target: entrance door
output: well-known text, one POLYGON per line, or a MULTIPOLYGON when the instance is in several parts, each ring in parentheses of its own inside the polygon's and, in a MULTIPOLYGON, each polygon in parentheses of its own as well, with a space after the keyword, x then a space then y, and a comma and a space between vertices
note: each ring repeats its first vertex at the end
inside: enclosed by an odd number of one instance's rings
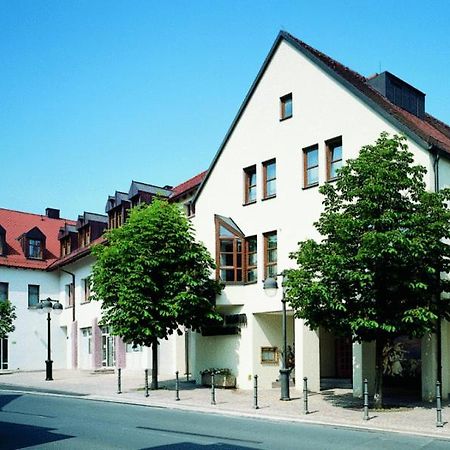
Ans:
POLYGON ((115 354, 114 337, 109 335, 109 327, 102 327, 102 367, 114 367, 115 363, 115 354))
POLYGON ((5 338, 4 339, 0 339, 0 370, 4 370, 8 369, 8 340, 9 339, 5 338))
POLYGON ((350 338, 343 338, 341 337, 336 339, 336 374, 338 378, 352 378, 352 343, 350 338))

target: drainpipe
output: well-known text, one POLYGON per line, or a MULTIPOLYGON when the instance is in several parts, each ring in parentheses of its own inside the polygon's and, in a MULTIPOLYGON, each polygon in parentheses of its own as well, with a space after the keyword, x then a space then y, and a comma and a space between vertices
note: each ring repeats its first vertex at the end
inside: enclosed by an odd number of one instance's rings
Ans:
MULTIPOLYGON (((442 328, 441 319, 439 315, 436 327, 437 347, 437 379, 442 385, 442 328)), ((439 164, 440 156, 439 151, 436 147, 432 145, 431 150, 434 156, 433 168, 434 174, 434 191, 437 192, 440 190, 439 181, 439 164)), ((440 283, 440 272, 439 271, 437 282, 439 286, 440 283)), ((437 297, 437 301, 441 300, 437 297)))
POLYGON ((73 300, 72 317, 72 321, 75 322, 76 318, 75 310, 76 306, 75 297, 75 274, 71 272, 67 271, 63 269, 60 269, 61 271, 66 273, 72 276, 73 295, 73 300))

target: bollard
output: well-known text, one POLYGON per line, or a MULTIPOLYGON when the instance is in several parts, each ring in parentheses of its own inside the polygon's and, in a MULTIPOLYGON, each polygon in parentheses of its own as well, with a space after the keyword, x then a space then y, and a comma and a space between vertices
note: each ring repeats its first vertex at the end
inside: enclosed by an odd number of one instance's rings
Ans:
POLYGON ((368 382, 366 378, 365 378, 363 382, 363 387, 364 385, 363 392, 363 403, 364 411, 363 420, 369 420, 369 401, 368 386, 368 382))
POLYGON ((216 405, 215 390, 215 380, 214 373, 212 373, 211 376, 211 403, 212 405, 216 405))
POLYGON ((259 409, 258 402, 258 375, 255 375, 254 378, 254 401, 253 405, 254 409, 259 409))
POLYGON ((121 394, 122 393, 121 386, 121 368, 119 368, 117 369, 118 373, 118 383, 117 394, 121 394))
POLYGON ((441 390, 441 385, 439 381, 437 381, 436 384, 436 398, 437 410, 436 408, 437 414, 436 427, 443 427, 442 414, 441 390))
POLYGON ((308 392, 307 381, 308 381, 307 377, 304 377, 303 380, 303 403, 304 409, 303 411, 305 415, 308 414, 309 414, 308 407, 308 392))
POLYGON ((148 397, 149 397, 149 391, 148 374, 148 369, 145 369, 145 396, 148 397))
POLYGON ((179 373, 180 372, 176 371, 176 379, 175 383, 176 393, 176 401, 178 401, 180 400, 179 393, 179 373))

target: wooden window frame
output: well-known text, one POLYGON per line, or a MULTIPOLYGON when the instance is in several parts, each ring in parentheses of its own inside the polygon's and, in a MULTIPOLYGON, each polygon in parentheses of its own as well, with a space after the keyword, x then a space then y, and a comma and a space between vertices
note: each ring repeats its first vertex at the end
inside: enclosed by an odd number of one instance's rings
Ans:
POLYGON ((257 255, 258 251, 257 246, 257 237, 255 234, 254 236, 250 236, 245 238, 245 264, 244 262, 245 268, 245 281, 248 285, 249 284, 257 283, 258 279, 258 274, 257 267, 258 269, 257 259, 257 255), (251 239, 254 239, 256 244, 256 250, 252 252, 250 252, 249 248, 249 244, 251 239), (249 281, 248 276, 250 270, 256 270, 256 279, 254 280, 249 281), (250 255, 252 255, 255 254, 256 256, 256 264, 252 265, 250 263, 249 258, 250 260, 250 255))
POLYGON ((280 97, 280 121, 286 120, 287 119, 292 118, 293 114, 293 99, 292 92, 287 94, 280 97), (291 112, 288 116, 286 113, 286 105, 289 100, 291 104, 291 112))
MULTIPOLYGON (((277 231, 270 231, 272 232, 267 232, 263 234, 264 240, 264 279, 267 279, 269 276, 269 267, 273 266, 277 267, 278 263, 278 238, 277 231), (277 252, 277 260, 274 262, 269 262, 268 254, 269 250, 273 250, 268 247, 269 237, 273 235, 277 235, 277 244, 276 248, 277 252)), ((277 270, 275 270, 276 274, 277 270)))
POLYGON ((257 169, 255 164, 244 169, 244 205, 256 203, 257 199, 257 169), (250 200, 249 195, 251 188, 255 188, 255 198, 252 200, 250 200), (253 173, 255 176, 255 184, 250 184, 253 173))
POLYGON ((277 347, 271 347, 267 346, 265 347, 261 347, 260 360, 262 365, 263 364, 267 364, 274 365, 279 363, 279 351, 277 347), (268 359, 264 359, 263 356, 264 353, 272 353, 273 355, 273 359, 269 360, 268 359))
MULTIPOLYGON (((30 259, 37 259, 42 260, 43 258, 44 244, 42 239, 27 238, 26 244, 27 246, 27 257, 30 259), (38 256, 31 255, 31 251, 30 251, 32 244, 32 242, 39 243, 39 252, 38 256)), ((35 248, 35 245, 33 245, 33 248, 35 248)))
POLYGON ((333 181, 337 179, 337 177, 331 177, 331 170, 332 164, 343 161, 342 154, 343 147, 342 140, 342 136, 339 136, 332 139, 325 141, 326 151, 326 165, 327 163, 326 180, 329 181, 333 181), (333 150, 340 146, 341 148, 341 158, 332 160, 332 156, 333 150))
POLYGON ((74 287, 72 283, 70 283, 65 285, 65 292, 66 308, 73 307, 74 305, 74 287))
POLYGON ((276 192, 276 182, 277 178, 276 171, 276 158, 272 158, 272 159, 265 161, 262 163, 263 171, 263 200, 270 199, 276 197, 277 193, 276 192), (272 178, 267 178, 267 169, 269 165, 275 164, 275 176, 272 178), (273 194, 268 195, 267 190, 267 184, 271 181, 275 181, 275 193, 273 194))
POLYGON ((27 295, 27 300, 28 308, 36 308, 39 303, 40 291, 40 285, 30 284, 28 284, 27 295), (37 303, 32 305, 30 305, 30 288, 32 287, 37 287, 37 303))
POLYGON ((228 285, 237 284, 245 284, 245 236, 237 230, 231 227, 223 221, 216 217, 216 279, 219 280, 228 285), (221 252, 221 240, 233 240, 233 259, 234 281, 221 280, 220 273, 222 267, 226 270, 231 270, 231 266, 221 266, 220 259, 221 254, 226 252, 221 252), (222 226, 234 236, 220 236, 220 227, 222 226), (238 268, 237 261, 239 253, 241 254, 241 266, 238 268), (236 251, 239 239, 241 242, 241 252, 236 251), (238 280, 238 271, 241 270, 241 280, 238 280))
POLYGON ((303 187, 304 189, 317 186, 319 185, 319 181, 312 183, 308 183, 308 170, 313 169, 317 167, 318 173, 319 171, 319 148, 317 144, 310 146, 303 149, 303 187), (312 166, 308 167, 308 154, 312 152, 313 151, 317 151, 317 164, 312 166))
POLYGON ((91 276, 89 276, 87 277, 82 279, 83 283, 83 303, 88 303, 92 300, 90 300, 91 292, 91 276))

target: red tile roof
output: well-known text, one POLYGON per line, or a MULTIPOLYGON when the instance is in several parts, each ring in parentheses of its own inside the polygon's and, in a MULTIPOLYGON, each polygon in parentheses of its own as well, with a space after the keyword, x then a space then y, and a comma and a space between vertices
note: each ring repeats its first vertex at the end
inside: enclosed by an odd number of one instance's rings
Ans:
POLYGON ((177 186, 173 188, 172 192, 171 199, 177 198, 191 190, 197 187, 202 182, 206 175, 207 171, 204 171, 177 186))
POLYGON ((450 127, 446 124, 428 114, 422 119, 395 105, 370 85, 367 83, 368 79, 314 48, 290 34, 286 32, 281 32, 283 37, 307 51, 311 55, 316 58, 334 72, 352 85, 359 91, 383 109, 390 115, 417 135, 429 144, 433 144, 450 154, 450 127))
POLYGON ((106 243, 106 239, 102 236, 93 241, 87 246, 78 248, 67 255, 56 260, 48 266, 47 270, 50 271, 54 270, 58 268, 74 262, 91 253, 92 246, 97 244, 106 243))
POLYGON ((30 269, 39 269, 43 270, 59 258, 60 252, 60 245, 58 239, 58 233, 60 228, 65 224, 76 225, 75 221, 64 219, 51 219, 44 215, 23 212, 0 208, 0 225, 6 230, 6 243, 7 245, 6 256, 0 256, 0 266, 5 266, 30 269), (36 226, 46 237, 46 247, 43 260, 29 259, 24 255, 21 245, 18 239, 23 233, 26 233, 36 226))

